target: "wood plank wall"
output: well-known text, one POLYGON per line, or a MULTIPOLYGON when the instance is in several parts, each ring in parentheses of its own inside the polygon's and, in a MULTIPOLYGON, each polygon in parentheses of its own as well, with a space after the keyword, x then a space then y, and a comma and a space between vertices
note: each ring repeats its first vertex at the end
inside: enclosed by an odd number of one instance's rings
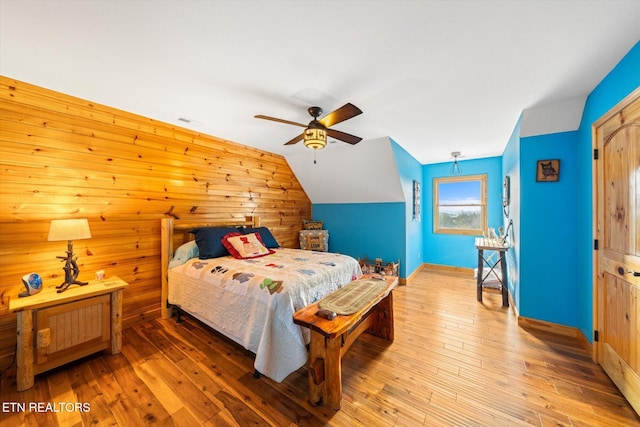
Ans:
POLYGON ((15 315, 8 312, 8 297, 22 291, 21 276, 30 272, 39 272, 47 285, 59 284, 63 278, 62 264, 55 256, 64 255, 66 242, 46 242, 50 220, 64 218, 88 218, 93 238, 74 242, 82 279, 92 279, 96 270, 104 269, 108 275, 116 275, 130 283, 124 295, 123 320, 124 327, 159 316, 160 301, 160 219, 168 215, 190 220, 205 221, 213 219, 259 215, 263 225, 271 229, 279 243, 287 247, 298 247, 298 234, 303 219, 311 219, 311 203, 283 156, 255 149, 0 76, 0 370, 10 363, 15 347, 15 315))

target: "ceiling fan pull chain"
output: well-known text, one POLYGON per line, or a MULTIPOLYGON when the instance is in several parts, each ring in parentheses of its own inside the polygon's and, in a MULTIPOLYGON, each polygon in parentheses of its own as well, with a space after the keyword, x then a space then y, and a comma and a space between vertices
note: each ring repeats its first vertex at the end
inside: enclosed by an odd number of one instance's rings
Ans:
POLYGON ((314 164, 317 164, 316 157, 317 150, 314 150, 314 164))

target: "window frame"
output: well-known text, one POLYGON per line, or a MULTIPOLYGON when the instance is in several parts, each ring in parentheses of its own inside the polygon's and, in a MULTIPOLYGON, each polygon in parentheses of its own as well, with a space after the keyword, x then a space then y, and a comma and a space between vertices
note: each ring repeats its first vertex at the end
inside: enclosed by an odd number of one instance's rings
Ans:
POLYGON ((434 233, 439 234, 470 235, 477 236, 482 236, 488 225, 487 210, 488 199, 487 201, 487 174, 480 174, 476 175, 470 175, 450 177, 433 178, 433 225, 434 233), (440 216, 440 206, 444 207, 449 206, 471 206, 475 207, 479 206, 481 210, 481 229, 477 229, 449 228, 441 227, 439 222, 440 216), (475 181, 480 181, 480 204, 459 205, 443 204, 439 204, 439 185, 442 184, 460 182, 472 182, 475 181))

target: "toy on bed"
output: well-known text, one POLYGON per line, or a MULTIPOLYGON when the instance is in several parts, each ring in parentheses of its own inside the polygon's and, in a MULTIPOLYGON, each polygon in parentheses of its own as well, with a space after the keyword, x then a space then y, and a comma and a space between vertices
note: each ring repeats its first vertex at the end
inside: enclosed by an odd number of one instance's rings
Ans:
MULTIPOLYGON (((293 314, 298 310, 322 298, 362 275, 361 268, 355 258, 335 253, 306 251, 281 247, 268 228, 259 226, 258 222, 248 218, 240 224, 224 224, 212 227, 199 224, 180 224, 171 219, 163 219, 163 306, 175 306, 189 314, 256 354, 255 367, 257 371, 279 382, 292 372, 303 366, 307 359, 308 330, 293 323, 293 314), (174 255, 171 249, 173 244, 178 245, 174 255), (195 244, 187 240, 192 237, 195 244)), ((166 310, 165 318, 170 316, 170 310, 166 310)))

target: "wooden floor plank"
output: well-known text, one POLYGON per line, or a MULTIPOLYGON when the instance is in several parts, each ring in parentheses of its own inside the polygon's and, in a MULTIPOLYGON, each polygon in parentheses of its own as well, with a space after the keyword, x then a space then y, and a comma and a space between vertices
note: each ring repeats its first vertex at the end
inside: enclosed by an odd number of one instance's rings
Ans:
POLYGON ((306 371, 303 367, 279 383, 263 377, 255 380, 252 354, 188 316, 178 325, 174 319, 148 321, 123 331, 123 346, 121 355, 98 354, 37 376, 33 389, 17 393, 15 366, 10 367, 1 378, 0 399, 4 402, 60 402, 69 400, 90 405, 90 412, 59 413, 27 411, 5 411, 0 413, 0 425, 23 426, 111 425, 240 426, 249 425, 272 426, 448 426, 640 426, 640 419, 606 375, 576 339, 520 328, 511 308, 502 308, 500 295, 485 293, 482 303, 476 301, 475 281, 465 277, 421 272, 409 284, 394 290, 395 341, 391 344, 367 334, 362 335, 343 358, 343 406, 338 412, 308 403, 306 398, 307 380, 306 371))

